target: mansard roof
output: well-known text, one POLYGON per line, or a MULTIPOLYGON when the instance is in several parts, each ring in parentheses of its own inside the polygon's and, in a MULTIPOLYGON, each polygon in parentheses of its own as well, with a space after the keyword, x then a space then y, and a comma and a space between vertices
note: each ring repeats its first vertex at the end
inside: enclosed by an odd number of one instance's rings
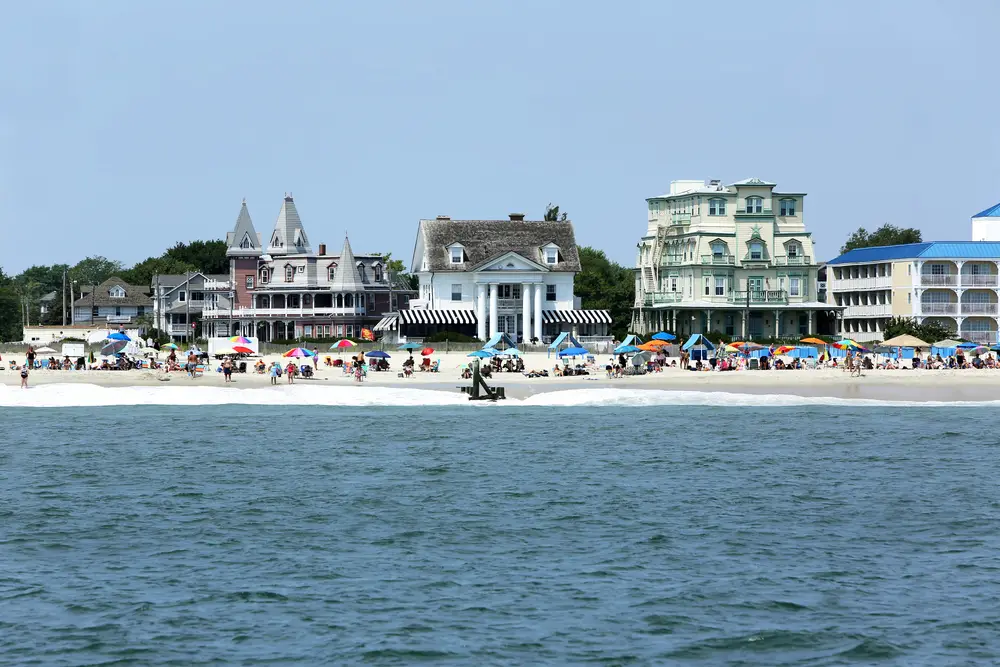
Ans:
POLYGON ((259 255, 262 250, 261 240, 253 225, 246 203, 244 198, 233 232, 227 233, 227 255, 259 255), (249 247, 242 247, 247 239, 249 240, 249 247))
POLYGON ((298 213, 293 199, 290 194, 286 194, 281 207, 267 246, 267 253, 271 255, 300 254, 311 254, 312 250, 298 213))

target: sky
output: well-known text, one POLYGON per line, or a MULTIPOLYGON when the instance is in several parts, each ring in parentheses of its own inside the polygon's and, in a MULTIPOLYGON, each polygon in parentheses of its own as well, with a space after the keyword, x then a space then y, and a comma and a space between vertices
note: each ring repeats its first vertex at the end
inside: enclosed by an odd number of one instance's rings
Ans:
POLYGON ((75 263, 87 255, 102 255, 131 265, 179 241, 222 237, 232 229, 244 196, 257 230, 268 236, 286 191, 292 193, 311 242, 338 251, 347 232, 356 252, 388 252, 409 262, 420 218, 503 218, 516 211, 538 220, 550 201, 570 214, 579 244, 600 247, 614 260, 630 266, 646 223, 646 197, 665 193, 671 180, 760 178, 776 182, 782 191, 808 192, 803 212, 820 260, 833 258, 851 230, 889 223, 922 229, 925 240, 969 240, 971 215, 1000 201, 1000 53, 995 43, 1000 7, 994 0, 870 2, 671 2, 511 1, 345 2, 57 0, 46 3, 8 3, 0 33, 0 257, 0 267, 10 275, 34 264, 75 263))

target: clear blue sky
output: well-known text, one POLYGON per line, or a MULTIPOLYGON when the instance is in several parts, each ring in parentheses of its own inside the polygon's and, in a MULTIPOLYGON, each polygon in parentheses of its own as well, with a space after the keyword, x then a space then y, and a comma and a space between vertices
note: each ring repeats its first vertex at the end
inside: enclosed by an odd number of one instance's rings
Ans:
POLYGON ((849 230, 888 222, 921 228, 926 239, 969 239, 969 216, 1000 200, 1000 55, 996 43, 1000 4, 992 0, 876 2, 451 2, 74 1, 6 3, 0 43, 0 265, 9 274, 36 263, 73 262, 95 253, 133 263, 177 241, 225 237, 245 196, 258 231, 269 232, 285 191, 292 191, 312 242, 339 248, 346 229, 357 251, 386 250, 408 261, 420 217, 501 217, 518 210, 538 219, 549 201, 559 204, 576 223, 578 242, 602 247, 614 259, 631 265, 636 241, 645 229, 645 197, 665 192, 671 179, 762 177, 788 190, 809 192, 804 211, 821 259, 833 257, 849 230))

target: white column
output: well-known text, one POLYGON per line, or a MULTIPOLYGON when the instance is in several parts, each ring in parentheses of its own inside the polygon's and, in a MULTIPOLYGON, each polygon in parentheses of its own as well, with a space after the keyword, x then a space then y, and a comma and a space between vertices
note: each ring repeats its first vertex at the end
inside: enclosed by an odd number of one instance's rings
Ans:
POLYGON ((477 327, 477 336, 481 341, 485 342, 487 338, 486 307, 487 296, 486 295, 486 284, 476 284, 476 305, 477 327))
POLYGON ((542 312, 543 284, 537 282, 534 286, 534 337, 538 338, 540 342, 542 338, 542 312))
POLYGON ((531 298, 530 291, 532 287, 528 282, 522 285, 522 345, 527 343, 531 337, 531 298))
POLYGON ((498 332, 498 285, 495 283, 491 283, 490 285, 489 320, 489 331, 491 336, 498 332))

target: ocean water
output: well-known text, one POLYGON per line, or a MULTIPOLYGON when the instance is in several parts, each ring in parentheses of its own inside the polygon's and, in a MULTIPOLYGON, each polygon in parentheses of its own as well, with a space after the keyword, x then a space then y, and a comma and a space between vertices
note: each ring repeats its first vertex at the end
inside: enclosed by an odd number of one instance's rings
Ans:
POLYGON ((444 393, 368 391, 297 398, 303 405, 264 405, 251 394, 201 393, 195 401, 158 390, 43 389, 0 392, 0 415, 6 429, 0 448, 0 665, 92 665, 414 664, 987 665, 1000 664, 1000 447, 992 405, 943 406, 896 405, 669 392, 566 392, 498 405, 470 405, 444 393))

